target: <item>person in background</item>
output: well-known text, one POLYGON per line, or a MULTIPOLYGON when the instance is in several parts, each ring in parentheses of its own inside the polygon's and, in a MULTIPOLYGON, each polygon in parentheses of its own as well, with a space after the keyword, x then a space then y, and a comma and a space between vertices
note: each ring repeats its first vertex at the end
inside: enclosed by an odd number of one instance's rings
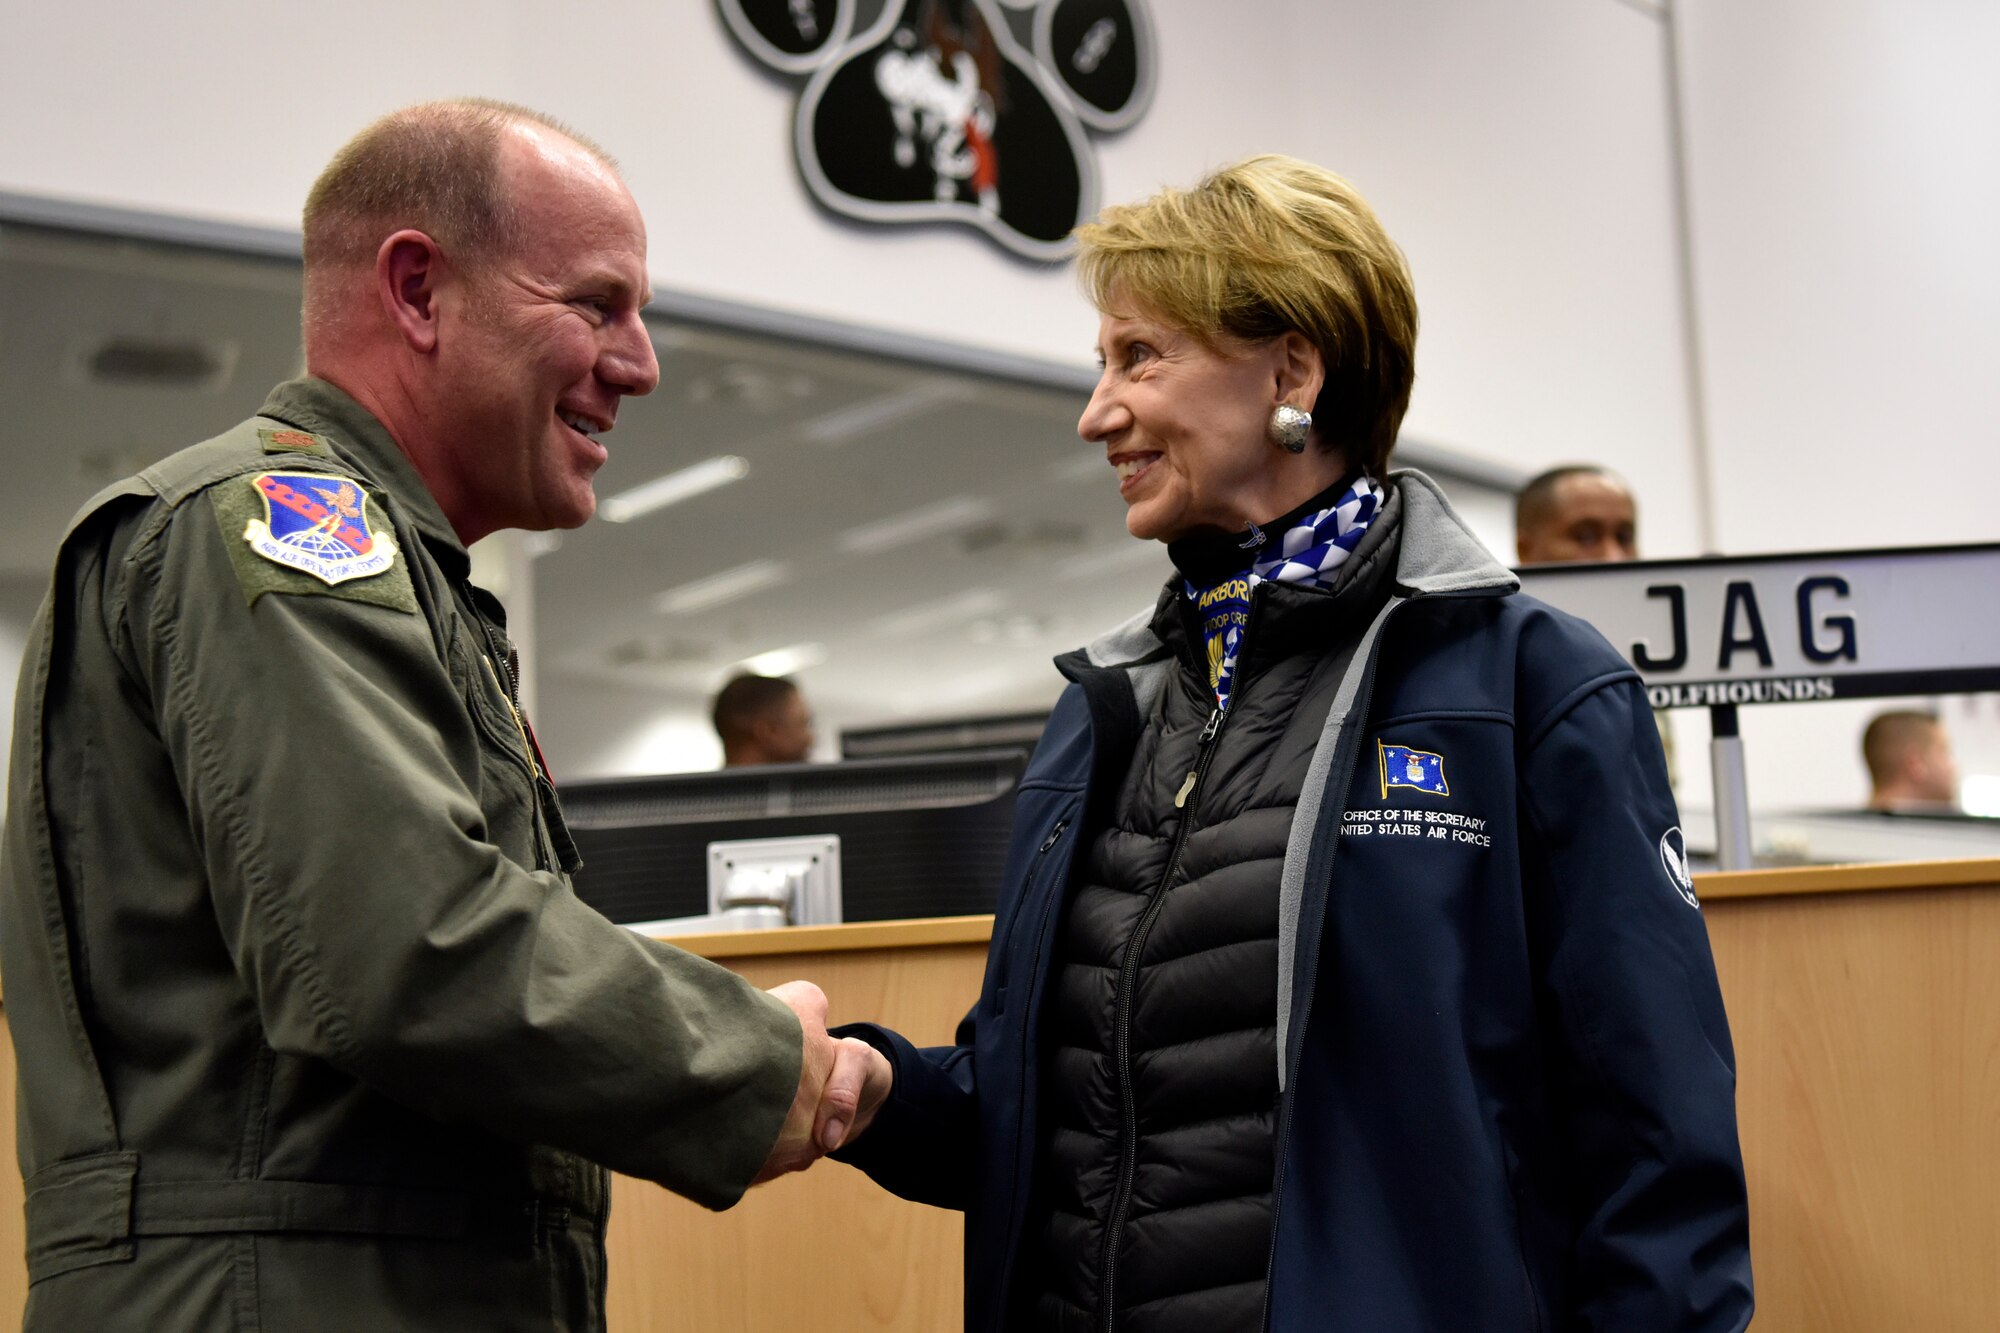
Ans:
POLYGON ((805 982, 762 993, 722 967, 610 923, 571 892, 576 852, 517 694, 504 610, 470 579, 469 544, 499 529, 575 528, 594 513, 593 481, 623 401, 655 388, 644 223, 604 151, 526 107, 462 100, 393 112, 343 147, 313 187, 304 214, 304 376, 274 388, 256 416, 110 487, 86 504, 65 535, 21 671, 0 880, 0 966, 18 1059, 18 1156, 26 1183, 27 1333, 354 1333, 594 1333, 605 1328, 607 1168, 656 1182, 713 1209, 838 1142, 882 1058, 824 1032, 825 997, 805 982))
MULTIPOLYGON (((1633 561, 1638 558, 1636 503, 1628 486, 1614 474, 1598 465, 1572 464, 1547 470, 1526 483, 1515 497, 1517 563, 1523 567, 1544 564, 1633 561)), ((1669 710, 1654 712, 1671 785, 1678 788, 1677 749, 1669 710)))
POLYGON ((1868 808, 1883 812, 1959 814, 1959 773, 1948 735, 1936 715, 1916 710, 1891 710, 1873 717, 1863 733, 1862 748, 1872 787, 1868 808))
POLYGON ((712 722, 724 747, 724 768, 806 762, 815 741, 812 716, 797 685, 789 679, 743 674, 729 680, 716 695, 712 709, 712 722))
POLYGON ((1080 278, 1097 307, 1101 374, 1077 430, 1114 476, 1132 537, 1162 543, 1177 569, 1150 610, 1056 664, 1070 682, 1016 791, 1014 832, 981 993, 950 1044, 923 1049, 883 1027, 851 1026, 894 1065, 889 1096, 837 1154, 900 1196, 965 1211, 965 1327, 978 1333, 1313 1333, 1332 1328, 1444 1333, 1739 1333, 1752 1315, 1747 1200, 1736 1130, 1732 1047, 1703 921, 1679 851, 1679 822, 1641 680, 1594 629, 1521 593, 1427 477, 1387 466, 1413 386, 1417 309, 1407 265, 1364 199, 1332 172, 1287 157, 1255 157, 1078 229, 1080 278))
POLYGON ((1567 465, 1546 471, 1529 481, 1517 494, 1515 509, 1516 545, 1519 565, 1627 561, 1638 559, 1636 504, 1628 486, 1608 470, 1594 465, 1567 465))

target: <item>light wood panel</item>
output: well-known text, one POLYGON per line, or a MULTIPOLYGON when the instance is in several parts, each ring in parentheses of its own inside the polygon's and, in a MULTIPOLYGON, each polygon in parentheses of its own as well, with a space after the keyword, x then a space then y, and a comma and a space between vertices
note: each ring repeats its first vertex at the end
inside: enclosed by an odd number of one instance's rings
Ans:
MULTIPOLYGON (((2000 861, 1925 863, 1698 877, 1737 1049, 1742 1138, 1751 1187, 1759 1333, 1989 1333, 2000 1328, 2000 861)), ((820 1333, 936 1332, 959 1328, 962 1223, 956 1214, 904 1203, 876 1190, 857 1171, 833 1164, 756 1190, 730 1213, 710 1214, 643 1182, 617 1180, 611 1236, 610 1321, 619 1333, 759 1333, 801 1327, 820 1333)), ((991 919, 975 917, 691 938, 676 942, 720 960, 763 987, 806 976, 828 990, 834 1022, 879 1018, 923 1043, 945 1042, 977 988, 991 919)), ((0 1169, 0 1327, 17 1325, 25 1295, 20 1178, 0 1169)), ((12 1141, 12 1042, 0 1028, 0 1142, 12 1141)))
POLYGON ((1709 902, 1709 925, 1738 1056, 1740 1132, 1750 1185, 1759 1333, 1991 1333, 2000 1327, 2000 887, 1969 887, 1709 902))
POLYGON ((1909 888, 2000 885, 2000 859, 1983 858, 1939 861, 1886 862, 1711 873, 1695 876, 1698 896, 1704 903, 1726 899, 1875 891, 1909 888))
MULTIPOLYGON (((610 1321, 616 1330, 698 1330, 702 1333, 768 1333, 785 1328, 830 1333, 936 1333, 961 1326, 962 1215, 894 1199, 846 1165, 824 1165, 758 1188, 725 1214, 713 1214, 647 1183, 620 1177, 615 1181, 610 1242, 610 1321)), ((945 1043, 977 992, 991 919, 977 919, 976 939, 962 943, 720 959, 765 989, 796 978, 812 979, 828 993, 831 1024, 865 1019, 886 1022, 921 1045, 945 1043)), ((935 934, 912 922, 907 937, 922 939, 935 934)), ((827 928, 880 933, 883 927, 827 928)))
POLYGON ((27 1276, 25 1253, 25 1189, 14 1152, 16 1065, 10 1027, 0 1021, 0 1153, 6 1154, 5 1165, 0 1165, 0 1328, 19 1328, 26 1304, 27 1276))

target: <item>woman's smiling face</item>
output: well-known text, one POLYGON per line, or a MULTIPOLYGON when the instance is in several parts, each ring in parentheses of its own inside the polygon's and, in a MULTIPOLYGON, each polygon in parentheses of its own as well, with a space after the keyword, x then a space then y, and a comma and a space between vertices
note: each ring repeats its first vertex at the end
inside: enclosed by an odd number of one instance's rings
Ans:
POLYGON ((1097 349, 1103 371, 1077 427, 1082 439, 1104 446, 1109 464, 1117 470, 1129 531, 1138 538, 1169 541, 1208 527, 1234 532, 1291 506, 1266 512, 1280 454, 1265 435, 1271 412, 1280 400, 1286 358, 1292 354, 1281 338, 1268 344, 1227 342, 1218 347, 1145 314, 1103 314, 1097 349))

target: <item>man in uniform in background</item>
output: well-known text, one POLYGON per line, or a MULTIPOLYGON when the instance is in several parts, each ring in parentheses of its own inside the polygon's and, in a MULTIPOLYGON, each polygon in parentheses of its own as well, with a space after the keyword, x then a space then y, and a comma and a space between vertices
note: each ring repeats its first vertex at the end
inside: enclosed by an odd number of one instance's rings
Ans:
POLYGON ((1609 470, 1590 465, 1568 465, 1547 471, 1529 481, 1517 494, 1515 517, 1518 563, 1524 565, 1637 560, 1636 506, 1629 488, 1609 470))
POLYGON ((787 679, 744 674, 729 680, 715 696, 711 719, 724 748, 724 768, 772 764, 801 763, 808 759, 815 737, 811 714, 796 684, 787 679))
MULTIPOLYGON (((1632 561, 1637 559, 1636 503, 1627 485, 1613 473, 1597 465, 1573 464, 1550 469, 1533 478, 1518 491, 1514 505, 1518 565, 1632 561)), ((1670 785, 1678 786, 1677 754, 1668 710, 1655 710, 1654 716, 1664 752, 1670 785)))
POLYGON ((1864 731, 1862 747, 1872 786, 1868 808, 1879 811, 1905 813, 1960 814, 1958 769, 1949 738, 1936 715, 1921 711, 1894 710, 1875 715, 1864 731))
POLYGON ((573 528, 594 511, 593 481, 622 400, 655 387, 642 221, 602 150, 522 107, 461 101, 414 107, 378 122, 340 152, 315 186, 305 212, 306 377, 275 388, 258 416, 99 494, 72 523, 22 667, 0 885, 0 964, 20 1064, 19 1159, 27 1180, 28 1330, 170 1333, 180 1330, 594 1330, 603 1328, 606 1167, 655 1181, 710 1207, 728 1207, 754 1179, 801 1166, 838 1141, 881 1069, 824 1033, 824 996, 801 982, 766 996, 721 968, 608 923, 570 892, 576 853, 517 696, 502 607, 468 580, 468 544, 500 528, 573 528))

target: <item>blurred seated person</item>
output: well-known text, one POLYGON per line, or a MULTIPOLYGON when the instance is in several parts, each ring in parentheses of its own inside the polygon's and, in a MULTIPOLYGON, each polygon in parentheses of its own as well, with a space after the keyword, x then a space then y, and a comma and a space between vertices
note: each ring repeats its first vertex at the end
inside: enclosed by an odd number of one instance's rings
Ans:
POLYGON ((712 709, 712 722, 724 746, 724 768, 806 762, 815 740, 812 716, 796 684, 788 679, 741 674, 728 681, 717 694, 712 709))
POLYGON ((1891 710, 1875 716, 1864 731, 1862 748, 1873 786, 1868 806, 1873 810, 1900 813, 1958 814, 1958 771, 1948 736, 1935 714, 1912 710, 1891 710))
POLYGON ((1592 465, 1568 465, 1545 471, 1526 484, 1516 496, 1516 542, 1519 565, 1628 561, 1637 559, 1635 500, 1624 482, 1605 469, 1592 465))

